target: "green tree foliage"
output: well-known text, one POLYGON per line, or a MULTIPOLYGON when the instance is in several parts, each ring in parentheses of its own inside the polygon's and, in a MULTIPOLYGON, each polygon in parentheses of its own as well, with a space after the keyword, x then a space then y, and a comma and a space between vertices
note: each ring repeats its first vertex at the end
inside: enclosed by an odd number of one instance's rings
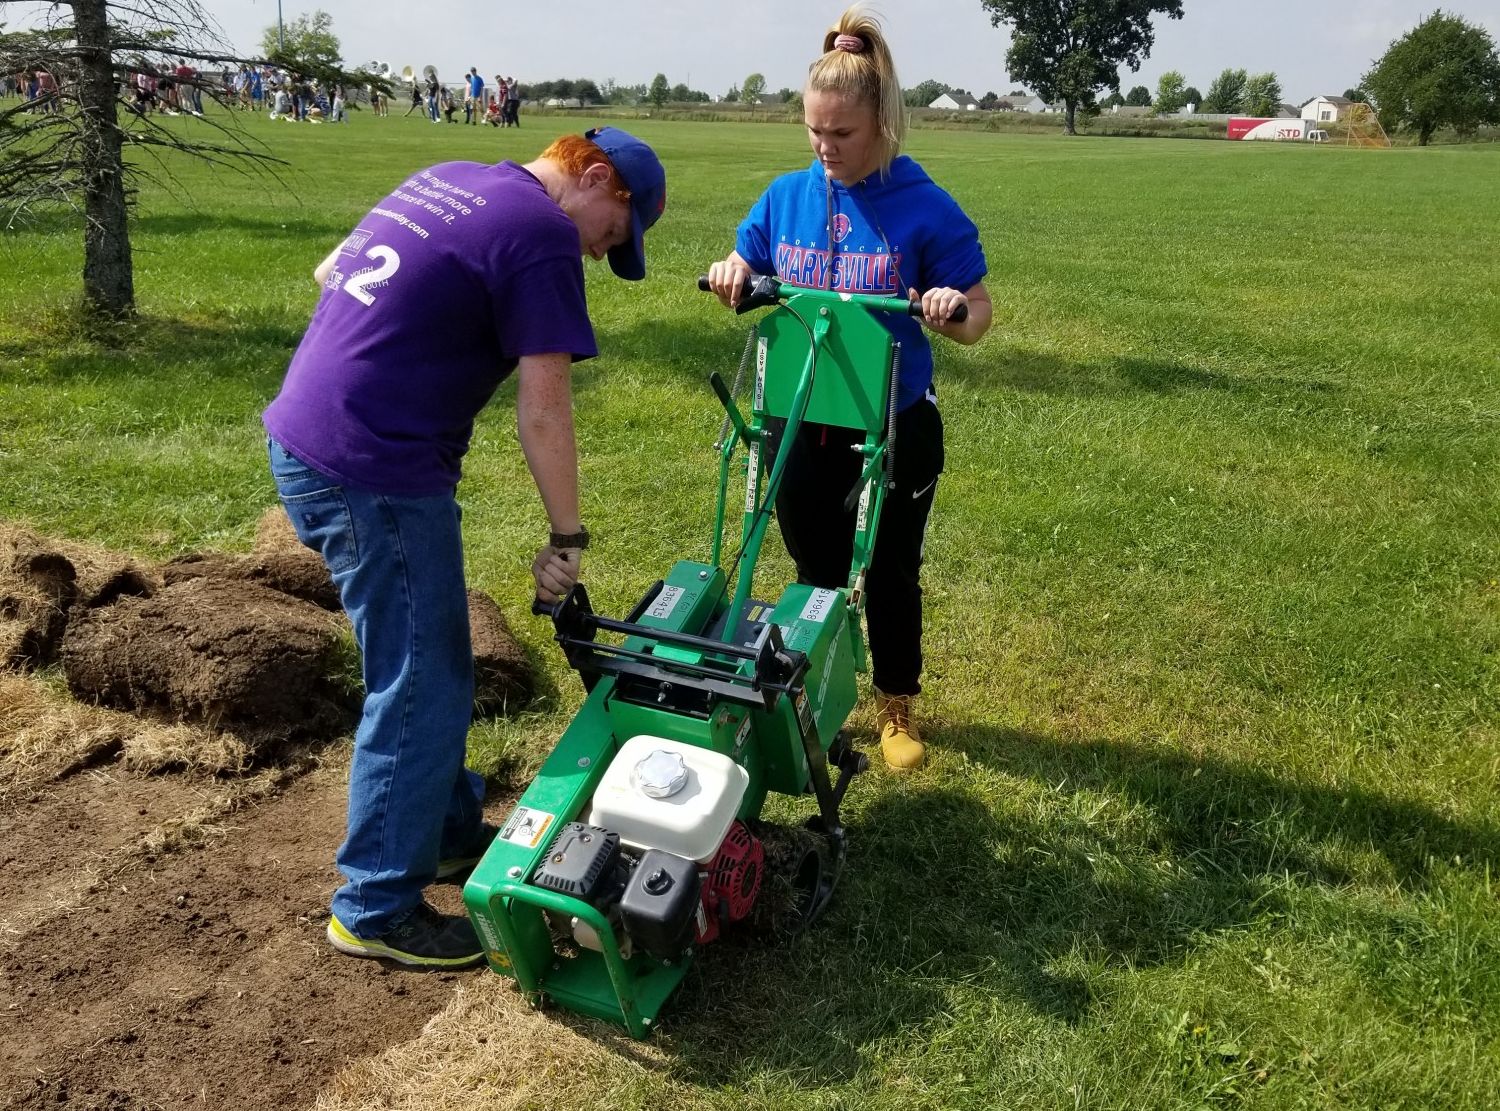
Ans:
POLYGON ((1194 86, 1189 86, 1183 90, 1184 106, 1193 105, 1195 110, 1202 110, 1201 106, 1203 99, 1202 93, 1194 86))
POLYGON ((1121 106, 1127 103, 1126 98, 1120 94, 1118 90, 1114 90, 1101 103, 1101 107, 1106 108, 1112 108, 1121 106))
POLYGON ((543 102, 549 99, 556 98, 563 100, 577 99, 586 105, 605 103, 608 98, 591 79, 555 79, 531 83, 528 87, 527 94, 532 99, 543 102))
POLYGON ((1189 101, 1184 93, 1185 77, 1179 71, 1171 70, 1162 74, 1157 87, 1154 103, 1158 115, 1169 115, 1180 111, 1189 101))
POLYGON ((1464 137, 1481 125, 1500 123, 1500 60, 1488 32, 1439 10, 1392 44, 1361 82, 1387 131, 1398 129, 1417 134, 1419 145, 1427 145, 1438 128, 1451 125, 1464 137))
POLYGON ((1282 90, 1278 79, 1274 73, 1253 74, 1247 78, 1245 93, 1245 110, 1249 115, 1259 117, 1274 117, 1278 112, 1282 97, 1282 90))
POLYGON ((927 79, 916 86, 903 92, 903 99, 906 106, 910 108, 926 107, 939 97, 952 91, 950 86, 932 79, 927 79))
POLYGON ((1129 106, 1148 107, 1152 105, 1152 97, 1149 89, 1142 85, 1138 85, 1131 88, 1124 98, 1124 103, 1129 106))
POLYGON ((333 32, 333 18, 325 11, 317 10, 284 24, 284 35, 278 35, 278 26, 272 25, 264 29, 261 45, 264 57, 289 71, 315 78, 325 86, 374 87, 389 95, 393 88, 390 77, 371 73, 362 68, 351 71, 344 69, 339 40, 333 32), (285 48, 278 48, 278 38, 284 38, 285 48))
POLYGON ((759 73, 752 73, 746 77, 742 85, 742 97, 745 102, 752 105, 758 102, 766 90, 766 81, 763 75, 759 73))
POLYGON ((664 74, 658 73, 653 79, 650 85, 647 98, 654 107, 659 108, 664 107, 670 97, 670 86, 664 74))
POLYGON ((320 9, 283 24, 284 35, 280 34, 275 24, 264 29, 261 44, 262 56, 283 63, 300 71, 314 74, 340 70, 342 66, 340 41, 333 33, 333 21, 330 14, 320 9))
POLYGON ((1358 87, 1346 89, 1343 94, 1344 98, 1356 103, 1364 103, 1368 102, 1368 96, 1364 90, 1358 87))
POLYGON ((1248 79, 1245 69, 1225 69, 1211 84, 1207 94, 1200 107, 1201 111, 1213 114, 1234 114, 1244 112, 1248 79))
POLYGON ((994 25, 1009 24, 1013 27, 1012 43, 1005 60, 1009 73, 1030 85, 1047 101, 1063 100, 1066 106, 1066 131, 1074 135, 1077 108, 1095 109, 1095 91, 1103 88, 1118 89, 1121 64, 1136 72, 1154 44, 1153 14, 1161 13, 1173 19, 1182 18, 1182 0, 980 0, 994 25))
POLYGON ((735 103, 739 102, 741 95, 740 86, 731 86, 722 99, 724 103, 735 103))
POLYGON ((627 86, 614 86, 609 92, 609 104, 632 106, 648 101, 648 86, 644 84, 636 84, 627 86))

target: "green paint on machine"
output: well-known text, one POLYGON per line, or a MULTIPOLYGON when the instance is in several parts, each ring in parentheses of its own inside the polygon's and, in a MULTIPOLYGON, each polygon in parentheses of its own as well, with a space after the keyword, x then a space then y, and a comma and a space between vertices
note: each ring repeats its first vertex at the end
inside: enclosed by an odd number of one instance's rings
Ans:
POLYGON ((558 641, 589 693, 465 886, 464 898, 495 972, 512 978, 527 996, 621 1025, 634 1037, 645 1036, 699 951, 727 928, 765 909, 762 891, 773 882, 793 893, 771 922, 782 933, 807 927, 827 905, 846 853, 839 804, 865 759, 846 745, 842 728, 854 705, 865 656, 860 627, 863 588, 888 478, 885 432, 893 394, 893 344, 870 311, 907 311, 905 301, 830 294, 758 279, 751 300, 774 310, 759 324, 752 408, 747 422, 717 374, 712 383, 735 431, 722 445, 712 561, 679 561, 623 621, 595 614, 581 585, 550 610, 558 641), (751 597, 755 567, 788 458, 765 450, 774 424, 785 423, 784 445, 807 420, 862 430, 865 466, 848 585, 840 590, 789 584, 774 604, 751 597), (747 449, 747 491, 735 580, 719 564, 730 464, 740 447, 747 449), (818 813, 801 830, 781 830, 760 819, 771 792, 817 798, 818 813))

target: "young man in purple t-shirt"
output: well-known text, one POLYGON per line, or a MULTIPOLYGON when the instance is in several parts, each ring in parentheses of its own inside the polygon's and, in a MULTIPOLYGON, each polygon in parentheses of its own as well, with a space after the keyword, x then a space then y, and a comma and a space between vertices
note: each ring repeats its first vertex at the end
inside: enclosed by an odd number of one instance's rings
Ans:
POLYGON ((495 832, 481 821, 482 780, 462 767, 474 691, 457 488, 475 417, 504 379, 516 373, 518 436, 553 531, 532 565, 538 596, 552 601, 574 584, 588 535, 579 517, 577 463, 570 389, 570 364, 598 353, 585 301, 581 255, 605 258, 620 277, 638 281, 645 273, 643 236, 665 206, 665 172, 647 144, 615 128, 603 128, 583 136, 563 136, 528 165, 449 162, 413 173, 375 207, 315 271, 324 291, 278 396, 264 412, 272 474, 298 536, 327 562, 362 653, 366 695, 351 767, 348 829, 336 859, 346 881, 334 895, 327 937, 340 951, 440 970, 477 964, 483 950, 467 918, 436 913, 421 894, 432 880, 459 874, 479 859, 495 832))

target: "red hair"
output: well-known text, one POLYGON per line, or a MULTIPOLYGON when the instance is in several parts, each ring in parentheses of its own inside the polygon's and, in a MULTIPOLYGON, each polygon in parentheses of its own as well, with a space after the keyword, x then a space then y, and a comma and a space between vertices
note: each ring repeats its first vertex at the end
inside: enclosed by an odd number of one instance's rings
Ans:
POLYGON ((554 140, 539 156, 556 164, 566 173, 575 177, 582 174, 591 165, 602 163, 610 168, 610 187, 620 199, 629 201, 630 193, 605 152, 594 142, 580 135, 566 134, 554 140))

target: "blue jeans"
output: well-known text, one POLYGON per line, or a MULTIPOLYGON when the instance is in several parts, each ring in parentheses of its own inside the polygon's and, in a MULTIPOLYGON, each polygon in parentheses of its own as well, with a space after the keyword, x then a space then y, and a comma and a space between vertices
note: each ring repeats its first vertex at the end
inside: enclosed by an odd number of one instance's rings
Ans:
POLYGON ((381 936, 397 916, 417 905, 443 857, 468 855, 479 836, 484 781, 463 766, 473 698, 473 668, 458 505, 453 493, 427 497, 390 496, 339 484, 303 463, 274 440, 268 440, 271 471, 283 504, 302 543, 319 553, 329 568, 359 645, 366 693, 351 765, 347 836, 335 859, 347 882, 334 895, 331 909, 345 927, 362 939, 381 936))

